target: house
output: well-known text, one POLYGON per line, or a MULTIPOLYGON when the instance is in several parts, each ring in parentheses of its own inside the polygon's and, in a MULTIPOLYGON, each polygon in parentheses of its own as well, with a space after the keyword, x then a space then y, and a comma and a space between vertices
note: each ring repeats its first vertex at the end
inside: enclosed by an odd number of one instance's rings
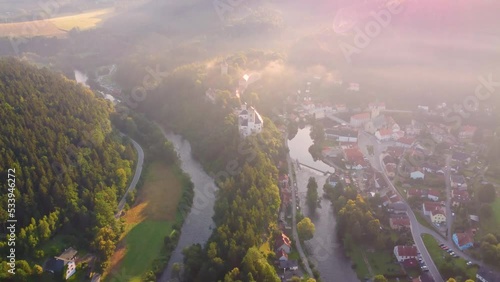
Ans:
POLYGON ((429 199, 436 202, 437 201, 439 201, 440 193, 438 190, 432 189, 428 189, 427 194, 428 199, 429 199))
POLYGON ((410 197, 422 198, 426 196, 426 195, 425 191, 421 189, 417 189, 413 188, 414 189, 408 189, 407 191, 407 195, 408 199, 410 197))
POLYGON ((440 208, 438 209, 432 210, 430 213, 430 218, 432 223, 439 224, 446 222, 446 217, 444 208, 440 208))
POLYGON ((75 260, 77 251, 71 247, 64 251, 61 255, 55 257, 48 260, 45 265, 45 271, 50 272, 54 274, 57 273, 63 273, 63 277, 67 280, 76 272, 76 265, 75 260))
POLYGON ((399 217, 391 217, 389 221, 391 229, 397 230, 408 229, 410 228, 410 221, 408 217, 406 216, 403 216, 399 217))
POLYGON ((388 141, 392 139, 392 135, 393 133, 391 129, 381 129, 375 132, 375 137, 380 141, 388 141))
POLYGON ((331 174, 328 178, 328 184, 332 186, 333 187, 334 187, 338 184, 340 180, 338 176, 337 175, 331 174))
POLYGON ((335 108, 337 112, 343 112, 347 111, 347 107, 346 104, 336 104, 334 108, 335 108))
POLYGON ((421 205, 423 205, 423 211, 424 215, 429 216, 432 222, 436 224, 438 224, 442 223, 446 221, 446 215, 445 210, 441 203, 427 202, 425 202, 421 205))
POLYGON ((463 190, 463 191, 456 189, 452 189, 451 193, 452 199, 452 205, 456 206, 457 205, 461 203, 466 203, 471 201, 470 195, 469 194, 467 190, 463 190))
POLYGON ((364 168, 367 167, 367 163, 363 155, 359 149, 359 148, 355 147, 353 148, 346 148, 343 150, 345 161, 346 168, 351 169, 359 170, 364 168))
POLYGON ((280 268, 284 270, 298 270, 298 264, 297 260, 281 260, 279 261, 280 265, 280 268))
POLYGON ((441 167, 438 165, 430 163, 427 162, 422 165, 422 168, 423 172, 435 174, 436 173, 442 174, 444 173, 441 167))
POLYGON ((474 126, 465 125, 460 128, 459 134, 459 138, 462 139, 469 139, 473 137, 475 135, 477 128, 474 126))
POLYGON ((450 175, 450 183, 452 188, 456 188, 462 191, 467 189, 467 186, 465 178, 463 175, 450 175))
POLYGON ((412 146, 416 139, 412 137, 401 137, 403 138, 399 138, 396 142, 396 145, 405 148, 410 148, 412 146))
POLYGON ((417 170, 410 173, 410 178, 413 179, 424 179, 425 175, 424 173, 419 170, 417 170))
POLYGON ((288 259, 288 254, 283 250, 279 250, 281 251, 277 252, 277 256, 279 261, 287 261, 288 259))
POLYGON ((381 110, 386 110, 386 106, 384 102, 370 102, 368 106, 368 110, 378 109, 381 110))
POLYGON ((288 175, 286 174, 281 174, 279 177, 279 187, 288 187, 289 181, 288 175))
POLYGON ((462 251, 463 251, 469 248, 473 247, 474 243, 472 233, 471 231, 466 231, 468 232, 458 233, 454 233, 452 237, 453 241, 458 248, 462 251))
POLYGON ((452 155, 452 161, 453 161, 460 164, 469 164, 471 160, 471 156, 467 154, 460 152, 454 152, 452 155))
MULTIPOLYGON (((392 203, 392 202, 387 205, 387 207, 389 212, 396 214, 406 214, 407 210, 407 205, 401 202, 392 203)), ((390 202, 390 199, 389 200, 390 202)))
POLYGON ((275 249, 278 254, 279 251, 283 251, 287 254, 290 253, 291 249, 291 241, 284 233, 280 233, 282 234, 275 240, 275 249))
POLYGON ((400 159, 403 154, 404 154, 405 148, 397 146, 389 146, 386 151, 387 151, 388 154, 395 159, 400 159))
POLYGON ((500 282, 500 274, 492 270, 487 268, 481 267, 478 271, 476 275, 476 281, 487 282, 500 282))
POLYGON ((369 112, 365 112, 363 113, 357 114, 350 117, 350 125, 353 127, 360 127, 362 126, 369 121, 370 121, 371 117, 370 113, 369 112))
POLYGON ((239 131, 242 136, 246 137, 252 134, 261 132, 263 128, 263 120, 259 113, 252 107, 247 107, 247 105, 243 104, 239 113, 239 131))
POLYGON ((417 246, 406 246, 400 245, 394 247, 394 254, 399 263, 409 259, 416 259, 418 255, 418 251, 416 247, 417 246))
POLYGON ((326 138, 334 140, 339 142, 350 143, 357 143, 358 141, 358 131, 349 129, 348 128, 344 128, 342 129, 327 129, 325 130, 325 134, 326 138))

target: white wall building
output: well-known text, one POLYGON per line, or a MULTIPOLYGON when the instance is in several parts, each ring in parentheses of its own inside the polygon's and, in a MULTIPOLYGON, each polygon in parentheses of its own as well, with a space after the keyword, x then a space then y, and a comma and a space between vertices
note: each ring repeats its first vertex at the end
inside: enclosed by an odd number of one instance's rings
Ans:
POLYGON ((239 131, 242 136, 246 137, 252 134, 261 132, 263 128, 263 120, 259 113, 252 107, 249 107, 245 104, 243 104, 239 113, 239 119, 238 117, 239 125, 239 131))

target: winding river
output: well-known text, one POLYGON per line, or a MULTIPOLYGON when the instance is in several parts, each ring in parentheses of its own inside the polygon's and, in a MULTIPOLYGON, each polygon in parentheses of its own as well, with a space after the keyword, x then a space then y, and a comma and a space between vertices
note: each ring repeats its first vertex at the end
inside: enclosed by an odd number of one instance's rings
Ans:
MULTIPOLYGON (((336 222, 330 202, 322 197, 321 202, 321 207, 317 209, 316 215, 310 216, 305 204, 307 185, 309 177, 315 177, 318 184, 318 192, 321 196, 324 193, 322 187, 328 177, 312 170, 304 167, 296 171, 298 193, 300 205, 305 215, 310 217, 316 228, 315 236, 304 244, 310 259, 320 273, 321 279, 326 282, 335 281, 351 282, 359 281, 354 271, 352 270, 349 258, 345 257, 342 245, 337 241, 336 232, 336 222)), ((332 168, 320 161, 314 161, 308 150, 313 143, 310 137, 310 126, 304 128, 299 130, 297 134, 292 140, 288 141, 288 146, 290 150, 290 155, 293 160, 299 160, 299 162, 324 171, 332 170, 332 168)))
POLYGON ((177 262, 182 264, 183 260, 182 250, 187 247, 197 243, 204 245, 211 235, 214 224, 212 218, 214 211, 215 193, 217 188, 214 183, 214 179, 207 174, 199 163, 192 158, 191 153, 191 147, 188 141, 182 138, 182 136, 171 133, 167 133, 162 129, 164 135, 174 146, 178 154, 182 164, 181 166, 184 172, 190 176, 194 186, 195 193, 191 210, 184 222, 181 231, 181 235, 175 250, 172 254, 170 260, 166 269, 159 280, 161 282, 179 281, 171 277, 172 265, 177 262))

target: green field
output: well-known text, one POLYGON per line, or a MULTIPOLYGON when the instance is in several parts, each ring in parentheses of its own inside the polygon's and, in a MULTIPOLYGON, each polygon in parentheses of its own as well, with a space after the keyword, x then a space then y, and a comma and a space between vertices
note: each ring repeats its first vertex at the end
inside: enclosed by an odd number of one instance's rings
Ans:
POLYGON ((474 279, 478 268, 474 266, 470 267, 466 265, 466 260, 462 258, 453 258, 445 251, 440 248, 439 244, 433 236, 428 234, 423 234, 422 237, 424 243, 437 268, 441 273, 443 267, 448 259, 454 266, 463 271, 467 274, 467 278, 474 279))
POLYGON ((493 216, 489 219, 481 218, 480 222, 481 224, 481 234, 485 235, 489 233, 500 233, 500 198, 497 197, 495 201, 495 202, 492 203, 493 212, 493 216))
POLYGON ((107 274, 107 281, 141 281, 141 277, 150 269, 154 260, 161 257, 161 252, 164 245, 164 239, 172 230, 171 226, 176 219, 177 207, 182 191, 182 186, 172 168, 162 163, 153 163, 147 172, 144 185, 138 192, 137 199, 134 206, 127 212, 123 218, 125 221, 125 231, 111 260, 110 270, 107 274))

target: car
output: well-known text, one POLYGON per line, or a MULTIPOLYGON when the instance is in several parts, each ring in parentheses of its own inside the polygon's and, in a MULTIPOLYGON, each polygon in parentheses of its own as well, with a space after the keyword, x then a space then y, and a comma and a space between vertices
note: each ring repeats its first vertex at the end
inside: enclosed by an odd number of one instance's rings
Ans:
POLYGON ((472 264, 471 260, 470 262, 469 260, 466 264, 467 266, 471 266, 472 264))
POLYGON ((460 258, 459 257, 457 254, 453 254, 452 257, 456 258, 460 258))
POLYGON ((451 256, 454 256, 455 254, 453 251, 449 253, 451 256))
POLYGON ((445 245, 442 243, 438 245, 441 247, 445 245))

